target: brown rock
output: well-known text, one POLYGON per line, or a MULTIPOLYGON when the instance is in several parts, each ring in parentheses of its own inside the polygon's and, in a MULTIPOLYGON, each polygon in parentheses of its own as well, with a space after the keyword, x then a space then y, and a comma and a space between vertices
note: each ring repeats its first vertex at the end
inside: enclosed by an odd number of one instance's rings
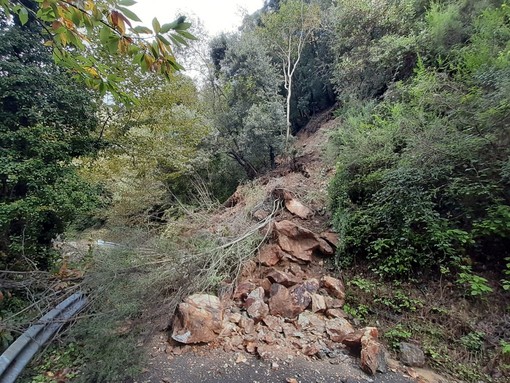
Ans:
POLYGON ((236 288, 236 289, 233 295, 233 299, 236 300, 242 300, 246 299, 246 298, 251 291, 253 291, 257 286, 253 283, 248 281, 246 282, 240 283, 236 288))
POLYGON ((342 342, 347 335, 355 331, 352 326, 346 319, 342 318, 334 318, 326 322, 326 331, 331 340, 335 342, 342 342))
POLYGON ((361 348, 361 338, 363 335, 364 331, 362 330, 357 330, 347 335, 342 339, 342 343, 354 351, 361 348))
POLYGON ((337 247, 339 242, 339 239, 337 234, 331 231, 327 231, 320 234, 320 237, 326 241, 330 244, 335 247, 337 247))
POLYGON ((276 283, 272 285, 269 303, 269 307, 271 315, 277 315, 291 319, 296 317, 310 305, 311 301, 311 296, 303 284, 293 286, 289 289, 282 285, 276 283))
POLYGON ((342 308, 344 304, 344 300, 333 298, 328 295, 329 296, 324 296, 325 302, 328 309, 338 309, 342 308))
POLYGON ((315 294, 318 290, 320 285, 318 280, 314 278, 312 278, 303 282, 302 284, 305 290, 309 292, 311 294, 315 294))
POLYGON ((329 244, 314 233, 309 230, 297 225, 290 221, 286 220, 275 223, 275 227, 278 234, 278 242, 282 250, 286 252, 293 257, 306 262, 311 262, 313 251, 318 251, 326 255, 332 255, 334 252, 329 244))
POLYGON ((245 334, 253 334, 255 331, 255 324, 254 320, 245 316, 243 316, 240 321, 239 323, 239 327, 242 329, 245 334))
POLYGON ((263 246, 260 250, 258 254, 258 260, 262 265, 267 266, 274 266, 279 262, 283 255, 281 248, 276 244, 272 244, 263 246))
POLYGON ((279 333, 283 331, 282 328, 283 321, 282 318, 271 315, 267 315, 267 316, 262 319, 262 320, 267 327, 272 331, 277 332, 279 333))
POLYGON ((317 354, 321 351, 322 348, 321 347, 318 343, 312 343, 314 344, 305 345, 303 348, 303 354, 307 355, 308 356, 313 356, 317 354))
POLYGON ((249 316, 255 319, 261 319, 269 313, 269 309, 268 305, 264 301, 264 297, 265 293, 263 287, 258 287, 251 292, 247 297, 245 302, 245 306, 247 310, 249 316))
POLYGON ((316 313, 317 312, 322 312, 326 310, 326 304, 323 296, 318 294, 313 294, 311 295, 312 301, 312 312, 316 313))
POLYGON ((232 313, 229 318, 229 321, 237 324, 241 320, 242 316, 240 313, 232 313))
POLYGON ((362 346, 361 353, 361 368, 366 372, 373 375, 378 371, 381 372, 386 372, 387 368, 386 355, 383 347, 377 340, 370 336, 363 336, 361 342, 362 346))
POLYGON ((248 341, 246 344, 246 351, 251 354, 254 354, 256 352, 257 346, 257 342, 252 341, 248 341))
POLYGON ((321 280, 321 284, 328 292, 332 297, 342 300, 344 300, 345 296, 345 290, 342 282, 338 279, 328 276, 324 276, 321 280))
POLYGON ((291 275, 288 274, 278 270, 273 270, 267 275, 267 279, 271 282, 280 284, 286 287, 290 287, 300 282, 295 276, 291 275))
POLYGON ((272 284, 267 278, 265 278, 259 281, 260 288, 261 286, 264 290, 266 295, 268 296, 270 292, 272 284))
POLYGON ((331 308, 326 310, 326 316, 330 318, 347 318, 347 315, 343 310, 335 308, 331 308))
POLYGON ((294 317, 300 313, 306 310, 311 303, 312 300, 310 292, 308 290, 309 286, 304 283, 303 284, 295 285, 289 289, 291 296, 293 305, 296 309, 296 313, 294 317))
POLYGON ((289 269, 290 267, 290 272, 295 275, 295 276, 300 278, 301 277, 305 274, 304 273, 302 269, 299 265, 295 263, 291 263, 289 269))
POLYGON ((178 310, 173 322, 172 339, 185 344, 209 342, 215 339, 222 330, 223 324, 223 310, 219 298, 215 296, 204 294, 195 294, 185 299, 183 303, 179 304, 178 310))
POLYGON ((378 371, 385 372, 387 367, 386 358, 386 354, 382 345, 377 341, 378 333, 377 328, 373 327, 366 327, 361 338, 361 368, 366 372, 373 375, 378 371))
POLYGON ((287 191, 283 191, 285 207, 293 214, 303 219, 307 219, 314 214, 312 210, 305 206, 298 200, 292 196, 292 194, 287 191))

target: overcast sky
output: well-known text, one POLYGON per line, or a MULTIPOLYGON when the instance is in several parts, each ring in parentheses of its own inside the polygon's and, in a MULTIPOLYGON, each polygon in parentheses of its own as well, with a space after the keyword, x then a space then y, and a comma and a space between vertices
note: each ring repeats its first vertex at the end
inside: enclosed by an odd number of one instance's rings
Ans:
POLYGON ((139 2, 130 8, 140 17, 144 25, 150 26, 153 18, 157 17, 161 24, 173 21, 180 13, 197 15, 202 21, 204 26, 211 35, 215 35, 223 31, 235 31, 241 24, 244 13, 252 13, 262 7, 264 0, 136 0, 139 2))

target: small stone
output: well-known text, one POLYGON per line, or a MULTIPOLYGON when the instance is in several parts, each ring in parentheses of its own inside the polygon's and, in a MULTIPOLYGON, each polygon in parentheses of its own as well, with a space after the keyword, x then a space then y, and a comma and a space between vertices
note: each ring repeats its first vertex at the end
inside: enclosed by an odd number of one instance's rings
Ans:
POLYGON ((255 325, 254 320, 243 315, 239 323, 239 327, 243 330, 245 334, 250 334, 254 333, 255 329, 254 328, 255 325))
POLYGON ((283 331, 282 327, 283 321, 281 318, 271 315, 267 315, 267 316, 262 319, 262 320, 267 327, 272 331, 277 332, 279 333, 283 331))
POLYGON ((269 309, 268 305, 264 301, 264 297, 265 293, 263 287, 258 287, 251 292, 247 297, 245 302, 245 306, 247 310, 249 316, 255 319, 261 319, 269 313, 269 309))
POLYGON ((330 318, 347 318, 347 315, 343 310, 339 309, 327 309, 326 312, 326 316, 330 318))
POLYGON ((248 281, 246 282, 240 283, 237 287, 233 295, 233 299, 236 300, 242 300, 246 299, 246 298, 251 291, 257 287, 254 283, 248 281))
POLYGON ((246 363, 247 361, 247 360, 246 356, 241 353, 239 353, 238 352, 237 357, 235 361, 236 364, 242 363, 246 363))

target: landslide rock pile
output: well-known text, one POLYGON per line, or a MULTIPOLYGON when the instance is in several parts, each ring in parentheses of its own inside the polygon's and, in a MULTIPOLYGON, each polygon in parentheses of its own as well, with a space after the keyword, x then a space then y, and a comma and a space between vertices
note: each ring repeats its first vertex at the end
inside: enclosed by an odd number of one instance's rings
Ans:
MULTIPOLYGON (((180 304, 173 322, 171 338, 181 344, 209 343, 212 347, 222 347, 226 351, 245 351, 271 361, 282 360, 289 356, 300 353, 310 357, 330 358, 332 364, 343 359, 348 353, 359 356, 362 370, 370 374, 386 371, 386 352, 378 340, 378 329, 373 327, 355 329, 342 309, 345 296, 344 285, 340 279, 326 274, 323 266, 324 258, 333 255, 339 239, 330 231, 316 233, 290 219, 284 219, 274 223, 272 240, 260 249, 256 258, 245 265, 238 285, 232 293, 219 297, 203 294, 192 295, 180 304)), ((282 197, 289 212, 296 216, 302 224, 312 213, 287 192, 282 197)), ((182 352, 178 347, 174 347, 176 354, 182 352)))

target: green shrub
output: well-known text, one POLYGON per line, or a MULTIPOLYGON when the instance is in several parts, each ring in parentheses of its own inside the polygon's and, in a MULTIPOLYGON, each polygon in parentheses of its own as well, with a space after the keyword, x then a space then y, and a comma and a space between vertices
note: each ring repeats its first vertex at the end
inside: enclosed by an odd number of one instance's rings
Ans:
MULTIPOLYGON (((394 84, 384 101, 377 104, 372 101, 346 104, 337 114, 342 122, 330 141, 337 163, 337 173, 330 187, 334 224, 343 239, 338 252, 338 264, 344 265, 358 259, 368 259, 376 272, 383 276, 400 278, 419 275, 453 263, 457 268, 456 259, 472 256, 479 262, 499 267, 510 248, 510 211, 508 195, 509 180, 508 161, 510 146, 507 129, 510 121, 510 66, 506 36, 510 29, 505 21, 509 7, 486 8, 478 14, 461 2, 454 2, 448 7, 433 5, 426 17, 437 38, 446 36, 446 31, 459 28, 459 11, 469 18, 463 20, 462 28, 472 34, 468 42, 463 38, 455 43, 445 42, 443 48, 449 55, 438 68, 418 59, 414 77, 405 83, 394 84), (475 66, 469 59, 484 46, 490 57, 483 66, 475 66), (490 37, 486 30, 497 32, 490 37)), ((471 292, 484 293, 483 281, 472 279, 471 292)), ((431 50, 428 54, 439 57, 437 52, 431 50)))

